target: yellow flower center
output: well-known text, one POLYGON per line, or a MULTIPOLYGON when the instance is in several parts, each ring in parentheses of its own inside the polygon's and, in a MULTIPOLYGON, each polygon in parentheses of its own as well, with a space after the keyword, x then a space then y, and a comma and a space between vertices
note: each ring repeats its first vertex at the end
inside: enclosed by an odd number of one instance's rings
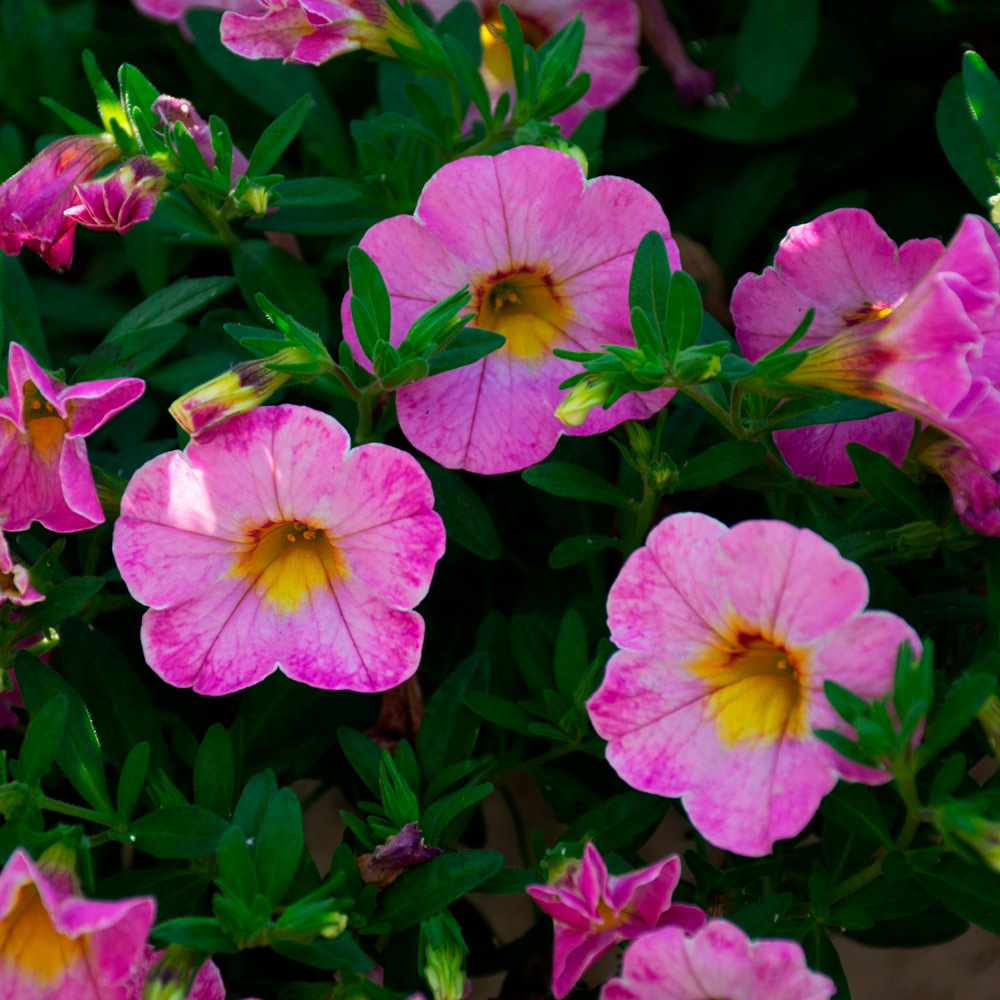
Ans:
MULTIPOLYGON (((501 17, 497 11, 480 25, 480 38, 482 50, 481 72, 488 81, 492 80, 500 90, 512 90, 514 82, 512 65, 509 49, 504 39, 504 25, 501 17)), ((519 15, 517 19, 521 29, 525 44, 537 49, 546 41, 550 33, 537 23, 519 15)))
POLYGON ((69 420, 61 418, 52 403, 45 399, 31 381, 27 381, 24 386, 24 400, 22 414, 29 442, 31 446, 41 457, 46 464, 51 464, 59 455, 65 434, 69 429, 69 420))
POLYGON ((473 325, 505 336, 506 344, 502 349, 522 359, 532 359, 546 353, 553 341, 561 335, 563 326, 573 313, 569 304, 559 296, 554 283, 548 274, 538 274, 533 269, 492 276, 473 291, 473 306, 478 311, 473 325))
POLYGON ((13 965, 20 973, 28 973, 39 981, 50 981, 60 976, 62 971, 77 961, 86 961, 89 948, 87 934, 72 940, 54 928, 36 887, 29 883, 20 888, 14 907, 0 922, 0 963, 13 965))
POLYGON ((879 305, 869 302, 864 302, 855 312, 843 315, 843 319, 846 326, 855 326, 861 324, 873 322, 884 318, 892 312, 892 307, 884 305, 879 305))
POLYGON ((624 907, 621 912, 616 914, 602 898, 597 902, 597 911, 601 920, 593 925, 593 930, 600 931, 616 928, 624 924, 630 915, 629 907, 624 907))
POLYGON ((249 530, 247 547, 238 558, 230 574, 252 580, 256 592, 261 600, 268 602, 287 612, 294 612, 313 589, 332 586, 336 580, 349 576, 349 569, 344 555, 323 531, 300 522, 281 522, 249 530))
POLYGON ((774 741, 786 735, 797 737, 807 731, 802 683, 806 666, 806 657, 802 651, 790 650, 760 635, 739 631, 732 641, 714 647, 689 667, 713 688, 707 699, 707 712, 714 719, 720 738, 728 745, 745 740, 774 741))

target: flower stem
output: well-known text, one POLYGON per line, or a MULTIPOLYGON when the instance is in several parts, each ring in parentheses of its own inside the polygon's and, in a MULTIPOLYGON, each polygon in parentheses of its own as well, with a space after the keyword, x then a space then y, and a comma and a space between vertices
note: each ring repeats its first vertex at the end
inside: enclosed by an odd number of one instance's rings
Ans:
POLYGON ((110 827, 115 827, 117 823, 117 817, 113 818, 90 809, 53 799, 43 794, 38 796, 36 801, 39 808, 110 827))

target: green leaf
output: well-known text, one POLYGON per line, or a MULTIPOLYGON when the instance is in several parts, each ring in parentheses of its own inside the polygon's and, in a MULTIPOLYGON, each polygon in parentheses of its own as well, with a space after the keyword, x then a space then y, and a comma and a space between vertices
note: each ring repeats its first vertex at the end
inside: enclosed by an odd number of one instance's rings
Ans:
POLYGON ((337 729, 337 739, 349 763, 372 793, 376 795, 380 794, 379 770, 381 762, 381 752, 373 740, 357 730, 347 726, 343 726, 337 729))
POLYGON ((27 607, 20 614, 14 628, 14 638, 17 642, 43 629, 57 624, 74 613, 88 600, 101 590, 105 582, 102 577, 81 576, 69 578, 56 586, 48 592, 45 600, 27 607))
POLYGON ((18 258, 0 255, 0 329, 6 342, 16 341, 26 348, 41 366, 49 365, 49 356, 34 294, 18 258))
POLYGON ((467 326, 450 339, 446 347, 431 354, 428 360, 429 372, 432 375, 472 364, 503 346, 507 339, 503 335, 487 330, 467 326))
POLYGON ((239 827, 247 837, 257 837, 272 800, 277 793, 277 784, 274 771, 269 768, 254 775, 244 787, 233 813, 233 824, 239 827))
POLYGON ((669 806, 669 801, 661 797, 636 791, 628 791, 607 798, 596 806, 578 817, 560 837, 560 842, 569 843, 592 839, 602 854, 624 850, 642 843, 647 832, 661 821, 669 806))
POLYGON ((19 755, 17 778, 19 782, 29 785, 35 785, 45 775, 57 752, 62 738, 68 712, 68 698, 62 694, 56 694, 42 705, 32 716, 26 731, 19 755))
POLYGON ((469 758, 472 753, 479 730, 478 719, 470 718, 463 710, 463 700, 468 692, 488 692, 490 672, 488 655, 484 652, 477 652, 464 661, 441 684, 427 703, 421 725, 416 737, 416 751, 424 777, 429 778, 448 764, 469 758))
POLYGON ((96 347, 74 374, 74 380, 132 376, 141 374, 152 366, 164 355, 180 342, 187 332, 187 327, 182 323, 167 323, 130 332, 126 335, 114 340, 107 338, 96 347))
POLYGON ((809 969, 823 972, 830 976, 837 987, 837 991, 831 1000, 850 1000, 850 990, 838 953, 825 928, 817 923, 807 925, 806 932, 801 940, 809 969))
POLYGON ((891 845, 892 839, 885 817, 872 790, 863 785, 840 782, 830 794, 822 802, 820 810, 824 817, 848 831, 877 843, 888 849, 891 845))
POLYGON ((585 625, 579 612, 571 607, 563 617, 557 634, 554 661, 554 673, 558 691, 570 698, 575 694, 582 680, 588 671, 590 663, 585 625))
POLYGON ((566 568, 576 564, 610 547, 621 547, 621 540, 615 537, 597 534, 585 534, 566 538, 555 545, 549 555, 547 564, 554 569, 566 568))
POLYGON ((785 99, 808 61, 816 42, 818 29, 818 0, 750 0, 741 28, 738 43, 737 72, 741 85, 766 108, 774 107, 785 99))
POLYGON ((255 854, 256 873, 260 891, 266 895, 274 906, 279 903, 291 884, 299 864, 304 846, 304 835, 300 802, 290 788, 283 788, 271 800, 257 839, 255 854))
POLYGON ((665 345, 668 356, 672 358, 695 343, 702 328, 703 309, 701 297, 694 279, 685 272, 677 270, 671 274, 668 294, 665 333, 665 345))
POLYGON ((925 763, 951 744, 973 720, 977 711, 997 687, 997 678, 990 674, 971 674, 967 673, 953 683, 942 703, 933 716, 919 750, 919 761, 925 763))
POLYGON ((935 864, 917 867, 916 877, 921 886, 958 916, 978 925, 995 934, 1000 934, 1000 876, 979 864, 970 864, 955 855, 943 858, 935 864))
POLYGON ((158 940, 187 947, 202 952, 235 952, 239 949, 229 936, 222 929, 214 918, 206 917, 181 917, 157 925, 152 932, 152 936, 158 940))
POLYGON ((824 694, 831 705, 844 720, 853 725, 858 718, 866 715, 868 707, 867 701, 834 681, 826 679, 823 684, 824 694))
POLYGON ((856 442, 847 443, 847 452, 859 481, 874 500, 889 511, 906 520, 933 520, 931 508, 919 487, 885 456, 856 442))
POLYGON ((548 493, 562 497, 588 500, 618 506, 628 506, 630 501, 623 492, 590 470, 572 463, 555 461, 544 463, 526 468, 521 475, 524 481, 548 493))
POLYGON ((302 128, 312 102, 312 95, 307 93, 302 96, 267 127, 253 149, 246 172, 248 176, 253 177, 267 173, 302 128))
POLYGON ((681 468, 677 485, 674 489, 679 492, 697 489, 723 481, 762 462, 766 454, 766 448, 760 442, 748 441, 727 441, 713 446, 698 455, 681 468))
POLYGON ((663 347, 667 350, 666 331, 667 303, 671 277, 671 271, 663 235, 652 229, 643 236, 634 256, 630 274, 628 300, 630 311, 636 309, 645 315, 658 335, 663 347))
POLYGON ((817 406, 808 406, 815 400, 807 398, 798 402, 810 407, 792 416, 782 418, 782 414, 788 404, 778 409, 774 415, 777 419, 767 428, 772 431, 866 419, 890 411, 889 407, 875 401, 856 399, 840 400, 817 406))
POLYGON ((127 834, 114 834, 113 838, 133 843, 138 850, 158 858, 169 859, 190 859, 213 855, 217 852, 220 839, 229 827, 228 822, 212 811, 194 805, 176 805, 164 807, 139 818, 131 824, 127 834))
POLYGON ((216 722, 208 729, 194 760, 193 787, 195 804, 210 809, 228 818, 232 808, 235 789, 235 761, 232 740, 226 728, 216 722))
POLYGON ((143 788, 148 770, 150 755, 150 743, 141 742, 134 745, 126 759, 120 773, 116 798, 118 813, 123 821, 128 822, 137 804, 143 788))
POLYGON ((973 51, 968 51, 964 54, 962 66, 962 77, 969 108, 975 122, 987 145, 994 157, 1000 154, 1000 82, 981 57, 973 51))
POLYGON ((495 695, 483 692, 467 692, 463 699, 464 704, 483 719, 510 730, 527 735, 530 733, 529 726, 532 720, 526 712, 514 703, 495 695))
POLYGON ((33 715, 44 704, 57 695, 64 695, 67 700, 67 714, 64 731, 55 759, 60 768, 79 793, 95 809, 109 816, 114 813, 109 797, 101 748, 86 706, 76 691, 52 669, 30 654, 21 651, 16 658, 16 675, 29 715, 33 715))
POLYGON ((447 34, 441 41, 452 65, 456 79, 460 81, 484 121, 491 121, 490 99, 477 65, 457 39, 447 34))
POLYGON ((510 57, 514 95, 516 100, 524 94, 524 41, 521 26, 515 14, 507 4, 501 3, 498 8, 504 27, 504 40, 508 47, 510 57))
POLYGON ((292 315, 307 328, 325 334, 329 329, 329 305, 316 273, 308 264, 265 240, 243 240, 233 250, 234 269, 243 297, 254 313, 262 318, 264 314, 256 302, 257 293, 262 293, 279 308, 292 315))
POLYGON ((389 296, 385 284, 378 267, 369 255, 357 245, 348 251, 348 263, 350 278, 352 301, 356 299, 365 304, 374 320, 377 339, 388 341, 390 337, 391 319, 391 308, 389 296))
POLYGON ((425 457, 416 456, 431 482, 435 498, 435 509, 443 520, 449 541, 454 541, 481 558, 488 560, 498 560, 502 554, 502 544, 489 512, 476 492, 458 473, 443 468, 425 457))
MULTIPOLYGON (((373 963, 350 935, 345 933, 333 939, 319 939, 310 943, 305 943, 279 939, 273 941, 271 945, 274 950, 285 957, 301 964, 327 971, 365 973, 372 968, 373 963)), ((328 982, 324 988, 328 997, 330 991, 328 982)))
POLYGON ((980 204, 985 206, 989 198, 1000 190, 989 164, 990 159, 997 152, 991 149, 971 113, 961 75, 955 75, 945 84, 937 105, 935 121, 938 139, 948 161, 952 168, 980 204))
POLYGON ((218 868, 217 882, 227 895, 244 902, 249 906, 253 901, 258 891, 258 883, 253 861, 247 846, 247 836, 240 827, 233 825, 223 835, 219 842, 217 858, 218 868))
POLYGON ((382 894, 376 916, 377 921, 389 923, 394 931, 404 930, 437 913, 497 873, 504 865, 504 856, 497 851, 466 850, 438 856, 421 865, 410 868, 382 894))
POLYGON ((143 328, 158 327, 181 319, 201 309, 235 286, 234 278, 227 276, 198 278, 184 278, 148 297, 145 301, 121 318, 109 332, 106 341, 118 339, 143 328))

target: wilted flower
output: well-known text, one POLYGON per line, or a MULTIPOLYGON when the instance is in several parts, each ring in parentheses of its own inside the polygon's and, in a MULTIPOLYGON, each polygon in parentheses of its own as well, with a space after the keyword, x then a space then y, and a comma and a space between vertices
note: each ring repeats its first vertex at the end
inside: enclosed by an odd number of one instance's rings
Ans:
POLYGON ((671 897, 680 879, 680 860, 674 855, 640 870, 621 876, 609 875, 603 859, 595 846, 588 842, 580 859, 569 861, 559 868, 551 885, 528 885, 525 890, 544 912, 552 916, 554 929, 552 991, 557 999, 565 996, 595 960, 615 944, 641 936, 658 927, 673 925, 688 933, 702 926, 706 917, 699 908, 683 904, 672 904, 671 897))
POLYGON ((77 187, 91 179, 103 168, 121 157, 121 151, 111 134, 102 132, 68 136, 51 143, 19 171, 0 184, 0 247, 7 255, 16 255, 23 245, 39 254, 54 269, 65 269, 72 262, 75 218, 65 215, 67 211, 82 203, 77 187))
POLYGON ((0 530, 0 605, 8 600, 15 605, 24 606, 44 600, 44 596, 31 585, 28 569, 13 559, 2 530, 0 530))
POLYGON ((1000 481, 997 474, 989 472, 980 465, 969 450, 953 440, 942 440, 931 445, 919 453, 920 461, 938 473, 951 490, 954 508, 959 517, 974 530, 989 536, 1000 536, 1000 481))
POLYGON ((98 501, 84 439, 143 394, 144 382, 137 378, 121 378, 84 382, 67 386, 46 374, 20 344, 11 342, 8 360, 9 395, 0 400, 0 521, 8 532, 26 529, 35 520, 51 530, 61 532, 84 530, 104 521, 104 514, 98 501))
POLYGON ((689 936, 676 927, 666 927, 641 936, 626 949, 620 977, 609 980, 602 989, 599 1000, 712 1000, 719 997, 728 1000, 830 1000, 836 992, 836 985, 826 976, 808 969, 802 946, 791 940, 775 939, 751 940, 742 929, 726 920, 710 920, 702 929, 689 936))
POLYGON ((136 897, 110 901, 89 900, 79 895, 72 874, 65 870, 39 867, 22 848, 17 848, 0 873, 0 996, 36 1000, 108 1000, 128 981, 134 967, 142 961, 143 950, 155 915, 155 900, 151 897, 136 897))
POLYGON ((142 642, 148 664, 168 683, 206 694, 224 694, 257 683, 276 669, 301 682, 326 689, 385 690, 415 672, 423 641, 423 619, 411 610, 425 595, 446 539, 428 477, 408 453, 377 443, 350 449, 348 434, 332 417, 303 406, 260 407, 227 420, 206 441, 192 440, 184 450, 161 454, 137 471, 124 493, 112 543, 115 559, 132 596, 150 608, 143 617, 142 642))
POLYGON ((138 223, 151 217, 166 183, 166 177, 162 169, 150 158, 142 156, 132 159, 105 177, 76 186, 79 203, 65 212, 67 217, 90 229, 125 233, 138 223))
MULTIPOLYGON (((445 165, 426 183, 413 216, 399 215, 375 224, 359 243, 380 268, 390 296, 392 313, 391 342, 399 345, 417 316, 467 284, 472 288, 473 325, 502 334, 507 343, 478 362, 401 387, 396 396, 400 427, 411 443, 444 466, 491 474, 519 470, 544 459, 562 434, 597 434, 629 418, 643 419, 664 406, 674 390, 627 394, 607 410, 593 408, 581 426, 568 429, 553 413, 563 397, 558 384, 580 370, 578 365, 555 356, 552 349, 599 350, 602 344, 634 345, 626 291, 634 252, 645 232, 655 228, 664 236, 671 267, 679 268, 679 257, 666 218, 654 196, 630 180, 606 175, 587 182, 578 163, 567 154, 535 146, 520 146, 494 156, 470 156, 445 165)), ((344 332, 359 363, 371 369, 354 332, 348 293, 341 307, 344 332)))
POLYGON ((622 779, 639 790, 682 799, 691 823, 713 844, 746 856, 769 854, 774 842, 800 833, 839 778, 876 784, 889 780, 889 773, 850 762, 813 734, 814 728, 844 729, 844 724, 825 696, 823 682, 831 679, 868 700, 885 696, 892 688, 897 650, 906 641, 917 655, 920 641, 905 620, 884 611, 864 611, 869 591, 863 571, 815 533, 780 521, 745 521, 731 528, 701 513, 680 513, 663 520, 624 565, 608 596, 608 622, 618 651, 610 658, 602 684, 586 705, 597 732, 607 740, 606 757, 622 779))
POLYGON ((420 831, 414 821, 404 825, 399 832, 389 837, 384 844, 377 846, 371 853, 360 856, 357 860, 358 867, 362 880, 366 883, 375 883, 380 890, 393 883, 405 868, 423 863, 442 853, 442 848, 425 845, 420 831))

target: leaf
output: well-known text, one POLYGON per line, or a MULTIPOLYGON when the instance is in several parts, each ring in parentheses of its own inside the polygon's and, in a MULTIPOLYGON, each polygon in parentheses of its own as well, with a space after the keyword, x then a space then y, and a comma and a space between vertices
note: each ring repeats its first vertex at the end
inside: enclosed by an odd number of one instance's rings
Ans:
POLYGON ((580 613, 571 607, 562 618, 556 640, 554 662, 554 674, 558 691, 570 698, 575 694, 590 665, 587 649, 588 645, 585 626, 580 613))
POLYGON ((571 536, 561 541, 554 546, 548 557, 548 565, 554 569, 566 568, 576 564, 609 547, 621 547, 621 540, 615 537, 597 534, 586 534, 582 535, 571 536))
POLYGON ((579 816, 561 836, 560 841, 569 843, 592 839, 602 854, 623 850, 643 841, 646 833, 661 821, 669 806, 669 802, 661 797, 636 791, 627 791, 606 799, 593 808, 579 816))
POLYGON ((120 773, 116 797, 118 815, 126 822, 131 818, 142 791, 148 771, 150 756, 150 743, 141 741, 133 747, 125 761, 120 773))
POLYGON ((68 711, 68 698, 62 694, 56 694, 42 705, 32 717, 25 734, 18 758, 17 780, 23 784, 34 785, 46 774, 56 754, 63 734, 68 711))
POLYGON ((850 1000, 850 992, 846 977, 837 951, 824 927, 816 923, 811 923, 801 941, 809 968, 826 973, 832 978, 838 990, 831 1000, 850 1000))
POLYGON ((995 934, 1000 934, 1000 875, 990 871, 980 864, 969 864, 957 856, 944 857, 935 864, 917 867, 916 877, 921 886, 958 916, 978 925, 995 934))
POLYGON ((982 58, 975 51, 968 51, 963 55, 962 78, 969 107, 975 122, 994 157, 1000 153, 1000 82, 982 58))
POLYGON ((623 492, 595 473, 583 467, 567 462, 545 462, 528 468, 522 472, 522 480, 548 493, 558 496, 593 501, 618 506, 628 506, 630 501, 623 492))
POLYGON ((487 330, 466 326, 448 342, 446 347, 431 354, 428 360, 429 372, 432 375, 472 364, 503 346, 507 339, 503 335, 487 330))
POLYGON ((202 952, 236 952, 238 948, 229 935, 225 933, 214 918, 206 917, 182 917, 156 925, 151 935, 158 940, 187 947, 202 952))
MULTIPOLYGON (((781 417, 789 403, 775 411, 774 417, 778 418, 767 427, 772 431, 866 419, 891 411, 888 406, 874 401, 858 399, 846 399, 811 407, 794 415, 781 417)), ((816 401, 810 398, 805 398, 796 402, 806 406, 816 401)))
POLYGON ((114 341, 106 339, 95 348, 74 374, 74 380, 132 376, 139 375, 145 371, 181 341, 187 332, 187 327, 182 323, 168 323, 131 332, 126 336, 114 341))
POLYGON ((257 839, 255 854, 255 867, 260 890, 275 906, 279 903, 291 884, 299 864, 304 846, 304 833, 300 803, 291 788, 283 788, 273 797, 267 811, 257 839))
POLYGON ((3 335, 0 347, 15 340, 28 350, 38 363, 44 366, 49 363, 49 356, 34 294, 19 259, 2 255, 0 259, 0 331, 3 335))
POLYGON ((195 804, 210 809, 228 818, 232 808, 235 789, 235 761, 232 740, 226 728, 217 722, 208 729, 194 760, 193 787, 195 804))
POLYGON ((737 72, 741 85, 765 107, 773 107, 781 103, 789 94, 796 80, 808 61, 816 42, 818 27, 818 0, 750 0, 740 31, 737 58, 737 72))
POLYGON ((463 699, 468 692, 487 692, 489 687, 489 656, 484 652, 477 652, 464 661, 441 684, 427 703, 421 725, 416 737, 416 750, 424 777, 429 778, 448 764, 469 758, 472 753, 479 730, 478 719, 473 719, 463 712, 463 699))
POLYGON ((906 520, 933 520, 930 505, 917 485, 885 456, 856 442, 847 443, 846 449, 860 483, 875 501, 891 512, 906 520))
POLYGON ((670 275, 665 328, 665 345, 668 356, 672 358, 695 343, 701 330, 703 313, 701 296, 693 278, 684 271, 675 271, 670 275))
POLYGON ((139 818, 130 825, 128 834, 112 834, 115 839, 133 843, 137 849, 158 858, 169 859, 191 859, 214 855, 218 849, 219 840, 229 827, 228 822, 210 810, 194 805, 177 805, 164 807, 139 818))
POLYGON ((349 763, 372 793, 377 796, 380 794, 379 770, 381 761, 381 753, 374 741, 357 730, 347 726, 342 726, 337 731, 337 739, 349 763))
POLYGON ((19 641, 44 629, 57 624, 74 613, 88 600, 101 590, 105 582, 102 577, 83 576, 69 578, 56 586, 46 594, 46 599, 22 610, 14 627, 14 640, 19 641))
POLYGON ((236 825, 230 827, 220 839, 217 857, 218 871, 217 882, 227 895, 251 905, 258 891, 258 883, 254 866, 247 844, 247 835, 236 825))
POLYGON ((254 775, 244 787, 233 813, 233 824, 239 827, 247 837, 256 838, 258 834, 270 804, 277 792, 277 783, 273 770, 267 769, 254 775))
MULTIPOLYGON (((373 963, 350 935, 345 933, 333 939, 321 939, 308 943, 279 939, 274 940, 271 945, 274 950, 287 958, 304 965, 328 971, 366 973, 372 968, 373 963)), ((330 990, 327 982, 324 995, 329 996, 330 990)))
POLYGON ((679 480, 675 489, 678 492, 697 489, 723 481, 762 462, 766 454, 766 448, 760 442, 746 441, 727 441, 710 447, 683 466, 679 474, 679 480))
POLYGON ((201 309, 209 303, 235 286, 234 278, 227 276, 198 278, 183 278, 166 288, 155 293, 120 319, 110 331, 106 340, 118 339, 140 329, 162 325, 179 320, 201 309))
POLYGON ((410 868, 391 886, 383 893, 375 917, 380 922, 387 922, 395 932, 410 927, 437 913, 497 873, 504 865, 504 856, 497 851, 465 850, 438 856, 421 865, 410 868))
POLYGON ((652 230, 643 235, 632 262, 629 284, 628 301, 630 310, 637 309, 648 318, 659 336, 665 350, 667 345, 665 337, 668 295, 671 278, 671 270, 663 236, 658 231, 652 230))
POLYGON ((844 829, 857 835, 873 841, 888 849, 891 845, 892 839, 885 817, 873 792, 867 786, 840 782, 830 794, 822 802, 820 810, 824 816, 844 829))
POLYGON ((996 155, 996 151, 990 149, 970 110, 961 74, 955 75, 945 84, 937 105, 935 120, 938 140, 951 167, 980 204, 985 206, 991 196, 998 192, 998 184, 989 164, 990 157, 996 155))
POLYGON ((266 128, 252 151, 246 171, 247 176, 253 177, 267 173, 301 129, 306 119, 312 100, 311 93, 304 94, 266 128))
MULTIPOLYGON (((348 253, 348 263, 351 289, 352 313, 355 300, 365 305, 373 320, 377 339, 388 341, 390 336, 391 320, 391 307, 388 292, 378 267, 369 255, 358 246, 352 246, 348 253)), ((365 353, 371 357, 371 352, 367 349, 365 353)))
POLYGON ((431 482, 435 498, 434 508, 442 518, 449 540, 457 543, 481 558, 488 560, 498 560, 502 554, 502 543, 489 512, 476 492, 458 473, 445 469, 425 457, 417 456, 418 461, 431 482))
POLYGON ((465 694, 463 701, 465 705, 482 718, 494 724, 526 735, 530 733, 529 726, 532 720, 524 710, 514 703, 495 695, 484 692, 470 692, 465 694))
POLYGON ((962 733, 975 717, 977 711, 997 687, 997 678, 990 674, 980 673, 973 674, 967 673, 952 684, 942 703, 933 716, 919 750, 919 761, 925 763, 951 744, 962 733))
POLYGON ((325 335, 329 328, 329 307, 318 277, 309 265, 265 240, 243 240, 233 250, 234 269, 243 297, 254 313, 262 319, 265 315, 256 302, 257 293, 263 293, 266 298, 310 329, 325 335))

